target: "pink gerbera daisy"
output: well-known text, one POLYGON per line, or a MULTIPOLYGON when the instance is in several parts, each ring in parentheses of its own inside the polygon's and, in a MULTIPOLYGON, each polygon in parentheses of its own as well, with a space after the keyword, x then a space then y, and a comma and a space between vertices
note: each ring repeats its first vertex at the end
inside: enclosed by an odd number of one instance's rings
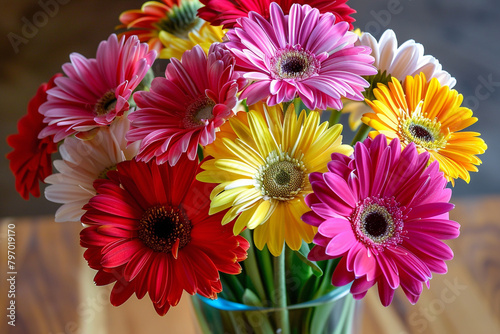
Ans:
POLYGON ((346 97, 353 100, 363 100, 362 90, 370 85, 361 75, 372 75, 378 73, 372 65, 373 59, 370 55, 371 50, 366 47, 354 46, 358 36, 348 30, 350 25, 345 22, 335 23, 335 16, 330 13, 320 14, 319 10, 306 5, 293 4, 289 15, 285 15, 279 5, 272 3, 270 7, 270 19, 267 20, 258 13, 250 12, 248 18, 244 17, 237 19, 240 26, 226 33, 229 40, 226 46, 236 57, 237 69, 245 72, 244 77, 254 81, 242 91, 241 97, 246 98, 249 105, 267 98, 267 104, 272 105, 292 100, 298 95, 309 109, 325 109, 329 107, 336 109, 342 109, 341 97, 346 97))
POLYGON ((133 36, 125 41, 124 37, 119 40, 116 35, 112 34, 107 41, 103 41, 99 44, 96 59, 88 59, 81 55, 76 53, 70 55, 71 62, 63 65, 63 70, 67 76, 55 79, 56 86, 47 92, 48 98, 39 111, 45 116, 44 122, 48 124, 40 134, 40 139, 54 134, 54 142, 58 142, 66 137, 79 132, 85 132, 99 126, 109 125, 116 117, 121 115, 130 108, 128 101, 133 90, 138 86, 155 59, 156 51, 148 51, 148 46, 139 42, 137 37, 133 36))
POLYGON ((167 164, 157 165, 154 160, 148 163, 132 161, 121 162, 115 171, 108 172, 109 179, 102 179, 94 182, 97 193, 84 208, 86 212, 82 218, 82 223, 89 225, 81 233, 81 246, 88 248, 84 254, 91 268, 98 270, 94 280, 97 285, 115 283, 110 295, 111 303, 116 306, 122 305, 134 292, 140 300, 148 293, 158 314, 163 315, 173 306, 177 305, 184 290, 191 294, 198 294, 213 299, 222 289, 219 273, 238 274, 242 270, 238 262, 245 259, 249 243, 242 237, 233 235, 233 226, 222 226, 220 222, 225 213, 209 215, 210 200, 209 195, 214 186, 196 181, 197 162, 183 158, 174 168, 167 164))
POLYGON ((198 10, 199 16, 206 21, 210 21, 212 25, 224 25, 224 28, 233 28, 236 24, 237 19, 241 17, 247 17, 250 11, 258 13, 267 19, 270 17, 269 7, 271 2, 276 2, 283 10, 287 15, 293 3, 303 4, 307 4, 314 8, 316 8, 322 13, 331 13, 335 15, 337 21, 344 21, 350 23, 350 29, 353 29, 352 24, 355 20, 350 15, 356 12, 346 4, 347 0, 338 0, 334 1, 330 0, 264 0, 200 0, 205 6, 198 10))
POLYGON ((454 206, 450 202, 451 190, 445 187, 447 182, 436 161, 428 165, 429 154, 425 152, 419 155, 413 142, 402 151, 399 139, 394 139, 388 145, 385 135, 379 135, 374 140, 370 139, 357 143, 352 157, 334 153, 328 165, 329 173, 310 173, 310 180, 314 193, 306 196, 306 202, 312 210, 301 217, 305 222, 319 228, 314 240, 315 246, 308 257, 314 261, 342 257, 332 276, 332 285, 341 286, 353 282, 351 292, 356 299, 362 298, 370 287, 377 283, 381 302, 385 307, 391 303, 396 288, 401 287, 412 304, 417 302, 425 282, 428 287, 432 272, 441 274, 446 273, 447 267, 444 261, 452 259, 453 254, 450 248, 439 239, 455 239, 459 234, 459 224, 449 219, 449 212, 454 206))
POLYGON ((152 83, 150 91, 139 92, 134 95, 134 99, 139 109, 128 116, 133 125, 126 138, 131 142, 141 140, 140 151, 138 155, 138 159, 146 162, 156 157, 158 163, 168 162, 174 166, 184 152, 191 161, 196 158, 198 144, 205 145, 214 142, 216 129, 222 125, 228 118, 234 115, 233 109, 237 103, 236 94, 246 81, 234 72, 234 59, 228 51, 215 44, 210 47, 208 57, 200 46, 196 46, 183 54, 181 61, 172 58, 166 70, 166 78, 155 78, 152 83))

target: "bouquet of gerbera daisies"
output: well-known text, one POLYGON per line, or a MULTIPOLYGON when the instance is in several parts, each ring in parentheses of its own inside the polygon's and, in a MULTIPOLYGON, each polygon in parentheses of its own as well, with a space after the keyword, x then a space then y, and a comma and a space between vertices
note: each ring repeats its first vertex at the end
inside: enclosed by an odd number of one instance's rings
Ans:
POLYGON ((399 45, 393 31, 387 30, 378 41, 368 33, 353 31, 354 11, 343 1, 201 0, 147 1, 140 10, 125 11, 120 17, 119 35, 113 34, 99 45, 95 59, 72 53, 60 73, 41 86, 28 106, 28 114, 19 121, 19 134, 9 136, 11 168, 16 177, 16 189, 26 199, 40 195, 39 180, 50 184, 45 190, 46 199, 62 204, 55 214, 56 222, 82 222, 80 238, 89 266, 97 271, 94 281, 98 285, 114 284, 110 298, 113 305, 123 304, 134 292, 139 299, 148 294, 157 312, 162 315, 178 303, 184 291, 201 296, 194 301, 203 330, 215 332, 245 332, 318 333, 332 329, 348 331, 353 299, 361 299, 376 283, 383 306, 391 304, 395 290, 400 286, 411 303, 416 303, 425 284, 428 288, 432 273, 444 274, 453 253, 443 240, 459 236, 459 223, 449 220, 451 188, 457 178, 469 181, 469 172, 476 171, 486 147, 478 133, 463 131, 477 120, 470 109, 461 106, 463 98, 453 88, 455 81, 433 56, 424 55, 423 46, 411 40, 399 45), (349 126, 356 133, 350 146, 342 141, 341 113, 349 113, 349 126), (349 291, 338 318, 332 316, 333 303, 349 291), (152 73, 153 62, 170 59, 163 73, 152 73), (52 162, 57 171, 53 175, 51 155, 59 150, 61 159, 52 162))

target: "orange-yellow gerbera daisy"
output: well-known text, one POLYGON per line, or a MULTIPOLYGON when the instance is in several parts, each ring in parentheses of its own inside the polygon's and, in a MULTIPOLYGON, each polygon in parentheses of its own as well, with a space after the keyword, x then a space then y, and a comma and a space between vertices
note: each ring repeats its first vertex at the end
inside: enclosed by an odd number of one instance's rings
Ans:
POLYGON ((246 227, 254 229, 254 244, 261 250, 266 244, 274 257, 281 254, 285 242, 292 250, 299 250, 303 240, 310 244, 315 233, 315 228, 301 221, 302 214, 309 210, 304 200, 304 196, 312 191, 308 176, 311 172, 325 172, 332 153, 337 152, 348 155, 352 154, 352 147, 341 144, 341 124, 329 128, 327 122, 320 124, 320 112, 312 111, 306 116, 305 110, 297 117, 292 105, 283 116, 281 103, 270 108, 260 103, 250 107, 250 112, 240 112, 223 125, 217 139, 205 148, 205 152, 213 157, 202 164, 203 171, 197 175, 197 180, 219 184, 212 190, 210 215, 229 208, 222 221, 224 225, 237 217, 233 233, 238 234, 246 227))
POLYGON ((119 18, 122 25, 117 26, 117 29, 126 29, 120 35, 130 36, 137 35, 140 41, 148 43, 150 49, 153 49, 159 52, 164 47, 160 39, 160 32, 166 32, 180 38, 187 39, 189 32, 200 27, 203 21, 197 15, 197 10, 201 7, 201 3, 197 0, 163 0, 159 1, 148 1, 144 3, 140 9, 124 11, 119 18))
POLYGON ((424 73, 414 76, 407 76, 403 87, 395 77, 387 86, 381 84, 373 91, 376 98, 373 102, 366 100, 375 113, 365 113, 361 121, 375 129, 369 135, 373 138, 380 133, 385 134, 388 140, 398 137, 403 147, 414 141, 419 152, 428 151, 431 155, 431 161, 437 160, 447 179, 454 185, 454 179, 460 178, 468 182, 470 181, 469 171, 477 171, 477 165, 481 164, 481 160, 475 155, 484 153, 487 147, 484 141, 478 137, 480 133, 460 131, 478 121, 470 109, 461 106, 463 99, 462 95, 446 86, 442 86, 436 78, 427 83, 424 73))

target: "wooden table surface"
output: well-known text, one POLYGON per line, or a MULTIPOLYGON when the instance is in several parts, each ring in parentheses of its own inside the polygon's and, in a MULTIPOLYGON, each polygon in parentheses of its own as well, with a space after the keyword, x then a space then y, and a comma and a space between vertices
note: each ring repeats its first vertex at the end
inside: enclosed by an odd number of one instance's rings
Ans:
MULTIPOLYGON (((83 251, 79 245, 80 224, 61 224, 53 222, 52 217, 30 217, 26 218, 4 218, 0 220, 0 267, 2 287, 0 298, 0 333, 39 334, 77 334, 196 333, 189 296, 185 295, 180 304, 163 317, 157 316, 147 296, 142 300, 132 298, 120 307, 112 307, 109 302, 110 287, 95 287, 92 282, 94 271, 88 268, 82 257, 83 251), (7 237, 9 224, 14 224, 16 236, 15 283, 16 327, 8 326, 7 309, 11 300, 8 296, 7 237)), ((431 281, 431 290, 425 289, 417 305, 412 307, 402 293, 397 293, 393 304, 386 308, 381 306, 375 290, 371 291, 360 304, 355 318, 357 333, 413 334, 418 333, 500 333, 500 196, 453 200, 457 207, 452 212, 452 218, 461 223, 461 237, 449 242, 455 253, 455 259, 448 262, 449 272, 445 275, 436 275, 431 281)))

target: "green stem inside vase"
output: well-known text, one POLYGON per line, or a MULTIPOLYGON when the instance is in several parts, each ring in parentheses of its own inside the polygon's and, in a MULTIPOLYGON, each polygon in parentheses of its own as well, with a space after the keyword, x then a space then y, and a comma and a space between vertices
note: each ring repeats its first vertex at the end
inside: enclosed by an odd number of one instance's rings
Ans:
POLYGON ((285 254, 284 250, 278 257, 274 257, 274 285, 275 289, 273 297, 273 302, 275 307, 281 309, 275 313, 276 317, 276 328, 280 328, 282 334, 290 334, 289 321, 289 317, 287 308, 287 300, 285 270, 285 254))

